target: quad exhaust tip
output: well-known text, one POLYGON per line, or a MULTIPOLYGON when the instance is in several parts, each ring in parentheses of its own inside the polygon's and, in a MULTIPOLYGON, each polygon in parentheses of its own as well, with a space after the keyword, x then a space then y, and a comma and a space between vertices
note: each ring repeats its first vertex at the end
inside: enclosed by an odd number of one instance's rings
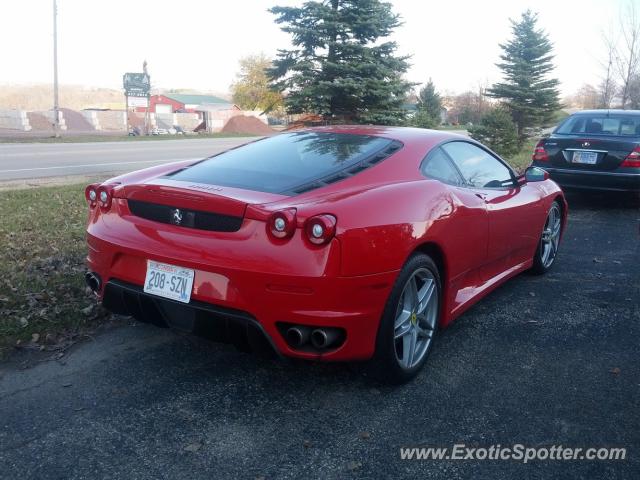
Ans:
POLYGON ((344 338, 344 333, 342 329, 337 328, 313 327, 302 325, 294 325, 284 329, 285 338, 288 344, 294 348, 299 349, 310 346, 317 350, 326 350, 341 342, 344 338))
POLYGON ((292 345, 296 347, 300 347, 306 344, 309 340, 311 330, 309 327, 301 326, 296 326, 289 328, 286 332, 287 341, 292 345))
POLYGON ((102 284, 100 276, 96 273, 92 272, 87 272, 85 275, 85 280, 86 284, 94 293, 98 293, 100 291, 102 284))
POLYGON ((311 334, 311 344, 317 349, 325 349, 330 347, 335 344, 339 337, 339 332, 335 329, 328 329, 320 328, 314 330, 311 334))

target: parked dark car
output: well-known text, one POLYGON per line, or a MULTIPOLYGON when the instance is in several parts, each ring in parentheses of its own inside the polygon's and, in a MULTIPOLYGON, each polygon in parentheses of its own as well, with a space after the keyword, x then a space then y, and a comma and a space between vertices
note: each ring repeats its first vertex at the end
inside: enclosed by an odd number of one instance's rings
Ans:
POLYGON ((632 191, 640 192, 640 110, 591 110, 578 112, 570 116, 557 127, 550 136, 539 141, 534 150, 532 165, 544 168, 556 182, 563 187, 581 189, 632 191))

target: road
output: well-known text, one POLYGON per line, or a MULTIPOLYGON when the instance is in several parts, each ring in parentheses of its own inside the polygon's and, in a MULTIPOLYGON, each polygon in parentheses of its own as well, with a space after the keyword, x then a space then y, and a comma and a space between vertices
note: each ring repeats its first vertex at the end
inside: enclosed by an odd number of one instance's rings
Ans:
POLYGON ((638 343, 640 336, 640 254, 638 238, 638 204, 591 194, 587 197, 570 197, 571 217, 555 267, 545 276, 520 275, 487 297, 439 335, 426 369, 410 384, 395 388, 378 386, 347 366, 265 360, 224 346, 136 323, 110 329, 75 347, 61 361, 35 362, 25 353, 0 366, 0 477, 51 479, 121 478, 372 479, 384 478, 601 479, 640 479, 640 367, 638 343), (473 447, 513 446, 627 447, 627 459, 620 461, 535 461, 525 464, 514 461, 400 461, 399 448, 406 446, 451 447, 462 443, 473 447))
POLYGON ((193 139, 145 141, 96 142, 90 143, 30 143, 0 144, 0 181, 57 177, 79 175, 88 176, 106 174, 117 174, 147 167, 158 164, 189 159, 200 159, 255 139, 257 137, 233 137, 231 138, 193 139))

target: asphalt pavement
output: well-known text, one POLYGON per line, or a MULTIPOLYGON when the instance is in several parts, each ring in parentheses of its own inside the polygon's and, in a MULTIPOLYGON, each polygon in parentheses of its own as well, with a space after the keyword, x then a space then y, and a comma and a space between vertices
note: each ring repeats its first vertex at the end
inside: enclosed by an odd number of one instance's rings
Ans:
POLYGON ((0 181, 47 178, 80 175, 86 176, 106 174, 117 174, 165 163, 190 159, 201 159, 228 149, 256 139, 256 137, 230 137, 228 138, 202 138, 171 140, 153 140, 75 143, 10 143, 0 144, 0 181))
POLYGON ((0 365, 0 478, 56 479, 143 478, 296 479, 403 478, 546 479, 640 479, 640 291, 639 206, 633 198, 592 195, 570 197, 570 220, 555 267, 545 276, 520 275, 494 292, 457 320, 438 337, 426 369, 411 384, 394 388, 377 385, 349 366, 267 360, 220 345, 133 322, 106 331, 74 347, 61 360, 37 362, 25 352, 0 365), (457 443, 473 447, 508 446, 625 447, 626 460, 537 460, 526 464, 511 460, 400 460, 401 446, 450 447, 457 443))

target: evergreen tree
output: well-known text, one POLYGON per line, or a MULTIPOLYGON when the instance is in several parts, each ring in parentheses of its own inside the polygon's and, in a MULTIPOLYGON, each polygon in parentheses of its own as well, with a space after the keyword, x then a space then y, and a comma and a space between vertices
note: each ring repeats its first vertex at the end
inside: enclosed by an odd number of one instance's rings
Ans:
POLYGON ((403 121, 405 113, 401 106, 412 85, 401 77, 408 68, 407 57, 396 56, 396 42, 380 41, 389 36, 400 23, 398 16, 391 11, 391 4, 377 0, 325 0, 306 2, 300 7, 275 7, 269 10, 276 15, 276 22, 283 25, 282 30, 291 34, 294 48, 290 50, 280 50, 272 68, 269 72, 274 89, 285 92, 285 102, 288 113, 310 112, 322 115, 329 120, 381 124, 397 124, 403 121))
POLYGON ((519 151, 518 139, 516 127, 508 111, 504 107, 499 107, 491 110, 483 116, 479 125, 475 125, 468 129, 471 137, 484 144, 503 157, 509 157, 519 151))
POLYGON ((434 84, 430 78, 429 81, 420 91, 418 96, 417 109, 418 110, 414 118, 414 125, 423 128, 434 128, 440 125, 441 121, 441 117, 442 101, 440 95, 436 92, 434 84))
POLYGON ((536 28, 537 15, 528 10, 522 14, 520 21, 511 20, 513 36, 507 43, 500 45, 504 53, 500 57, 503 62, 496 64, 504 73, 504 82, 494 84, 488 91, 488 96, 501 99, 509 110, 513 119, 517 126, 518 135, 521 141, 524 137, 524 129, 533 126, 540 126, 551 120, 554 112, 560 108, 558 85, 559 80, 547 77, 554 68, 552 50, 552 45, 543 31, 536 28))

